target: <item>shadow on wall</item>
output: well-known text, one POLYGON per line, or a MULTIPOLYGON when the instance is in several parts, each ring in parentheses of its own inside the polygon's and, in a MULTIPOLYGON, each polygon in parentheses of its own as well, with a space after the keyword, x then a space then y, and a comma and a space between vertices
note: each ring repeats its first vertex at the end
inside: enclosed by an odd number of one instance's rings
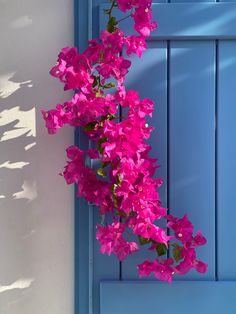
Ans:
POLYGON ((22 313, 26 314, 53 313, 70 313, 71 299, 70 295, 71 291, 68 282, 72 284, 72 280, 64 268, 70 266, 71 248, 68 244, 72 237, 69 231, 73 199, 72 192, 58 175, 65 163, 65 148, 73 143, 73 130, 64 130, 56 137, 48 136, 40 111, 59 102, 63 102, 71 96, 64 93, 62 86, 48 75, 49 70, 55 63, 58 52, 63 46, 71 45, 73 38, 71 17, 72 1, 59 0, 44 1, 40 2, 28 0, 16 1, 0 0, 0 153, 0 243, 1 255, 0 278, 0 313, 5 314, 22 313))
MULTIPOLYGON (((21 182, 17 182, 12 176, 11 172, 19 170, 23 171, 24 167, 30 166, 30 151, 36 144, 35 138, 36 136, 36 132, 35 107, 27 111, 20 111, 19 106, 4 110, 0 114, 0 136, 1 150, 2 152, 0 158, 0 170, 5 183, 8 179, 10 182, 4 186, 0 196, 1 199, 7 198, 20 199, 24 199, 31 201, 37 197, 36 184, 35 182, 30 182, 24 179, 23 185, 21 182), (11 185, 14 181, 15 186, 11 185), (11 146, 14 151, 11 152, 11 146), (13 153, 17 151, 17 155, 13 153), (17 184, 21 184, 20 188, 17 184)), ((4 93, 8 93, 9 91, 6 87, 5 89, 1 89, 4 93)), ((15 177, 14 172, 13 175, 15 177)))
POLYGON ((27 101, 20 106, 16 105, 24 94, 27 100, 28 89, 33 87, 32 79, 23 81, 17 80, 17 72, 6 72, 0 71, 0 101, 1 105, 0 118, 0 145, 1 149, 0 160, 0 207, 2 220, 10 231, 12 237, 8 237, 5 227, 1 226, 0 236, 6 238, 9 242, 5 248, 1 244, 1 251, 5 256, 5 260, 10 262, 8 266, 3 262, 0 271, 0 290, 2 302, 0 308, 5 312, 12 307, 12 303, 15 304, 22 299, 22 291, 29 288, 36 278, 29 278, 22 267, 24 262, 27 266, 27 261, 31 260, 29 251, 24 250, 25 245, 19 245, 20 242, 27 241, 28 236, 33 236, 35 231, 29 223, 29 213, 30 205, 25 205, 34 201, 37 197, 37 187, 35 178, 30 174, 32 170, 32 166, 35 166, 33 149, 34 150, 36 146, 36 108, 32 105, 26 106, 27 101), (6 306, 3 295, 11 293, 12 301, 6 306), (19 267, 16 273, 15 262, 15 257, 19 262, 19 267), (28 230, 29 234, 22 235, 22 230, 28 230), (22 217, 25 222, 22 229, 22 217), (21 273, 26 275, 20 279, 21 273), (18 214, 13 211, 19 210, 18 214), (21 199, 21 204, 18 203, 21 199))

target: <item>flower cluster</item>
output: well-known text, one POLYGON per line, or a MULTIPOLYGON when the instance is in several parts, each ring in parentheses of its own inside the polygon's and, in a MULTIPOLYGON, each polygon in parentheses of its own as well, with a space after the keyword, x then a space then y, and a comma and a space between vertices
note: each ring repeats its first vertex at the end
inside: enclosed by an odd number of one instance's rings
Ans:
POLYGON ((155 172, 158 167, 157 160, 148 156, 151 148, 146 141, 150 136, 153 129, 146 123, 146 117, 151 116, 154 109, 154 103, 148 98, 140 99, 138 92, 131 90, 126 90, 124 82, 132 62, 127 57, 134 53, 140 58, 146 47, 146 39, 157 26, 152 19, 151 0, 112 0, 110 8, 104 11, 108 16, 107 29, 101 32, 99 40, 91 40, 83 53, 78 53, 77 49, 68 47, 62 49, 58 57, 58 62, 50 71, 51 75, 59 79, 64 85, 64 90, 73 89, 75 93, 72 99, 62 104, 58 104, 55 109, 42 112, 50 135, 56 133, 63 125, 67 124, 81 128, 92 142, 94 148, 84 151, 75 146, 67 148, 67 156, 69 160, 62 174, 68 184, 75 183, 78 187, 78 196, 83 197, 97 206, 101 215, 112 215, 112 223, 98 224, 96 236, 101 245, 101 252, 109 255, 113 253, 117 255, 118 259, 122 260, 139 249, 141 245, 149 245, 149 249, 157 253, 157 257, 152 261, 147 260, 137 266, 140 276, 147 276, 152 273, 156 278, 170 282, 174 274, 184 274, 194 267, 199 272, 206 272, 207 265, 196 258, 196 247, 205 244, 206 240, 199 231, 193 236, 193 226, 186 216, 179 219, 167 214, 167 209, 162 207, 158 189, 163 183, 162 178, 154 179, 155 172), (134 21, 134 28, 138 34, 126 36, 118 26, 120 22, 111 14, 116 6, 123 12, 129 11, 134 21), (166 227, 173 231, 171 236, 157 224, 161 217, 167 221, 166 227), (87 165, 88 158, 97 160, 100 165, 99 169, 93 169, 87 165), (137 237, 138 242, 130 242, 126 236, 131 233, 137 237), (125 108, 126 116, 119 120, 119 110, 125 108), (172 257, 166 258, 168 249, 172 257))

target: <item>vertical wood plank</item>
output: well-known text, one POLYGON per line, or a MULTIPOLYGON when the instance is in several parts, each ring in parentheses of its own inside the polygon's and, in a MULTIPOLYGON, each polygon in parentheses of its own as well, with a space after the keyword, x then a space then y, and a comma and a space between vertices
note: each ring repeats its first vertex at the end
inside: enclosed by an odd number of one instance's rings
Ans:
MULTIPOLYGON (((89 210, 87 202, 85 200, 76 198, 77 188, 75 188, 75 213, 74 217, 75 221, 75 239, 74 237, 75 245, 75 299, 74 301, 76 314, 88 314, 91 303, 89 299, 90 290, 89 283, 89 252, 88 247, 89 231, 89 210)), ((74 39, 75 45, 81 53, 85 49, 89 35, 88 24, 88 17, 89 13, 88 4, 83 0, 74 0, 74 39)), ((83 149, 88 149, 88 141, 78 128, 75 128, 75 145, 76 145, 83 149)))
POLYGON ((236 280, 236 255, 234 247, 235 247, 236 232, 235 223, 236 219, 235 190, 236 166, 236 160, 235 156, 236 152, 236 69, 236 41, 219 41, 219 52, 218 103, 218 188, 218 276, 219 280, 236 280))
POLYGON ((214 159, 215 161, 215 127, 214 123, 215 109, 215 45, 213 41, 204 42, 197 41, 193 42, 189 41, 173 41, 170 46, 170 84, 169 97, 170 101, 169 114, 169 207, 170 213, 179 216, 183 216, 187 211, 190 220, 194 223, 196 231, 201 228, 208 241, 207 245, 198 249, 199 257, 209 264, 209 268, 208 272, 204 277, 193 271, 182 279, 214 279, 215 267, 215 168, 214 159))
POLYGON ((100 249, 100 245, 96 238, 96 224, 101 222, 101 217, 98 212, 98 210, 94 205, 93 220, 93 233, 91 241, 90 246, 93 245, 93 287, 92 285, 93 293, 93 310, 92 314, 100 314, 100 303, 99 286, 101 280, 119 280, 120 276, 120 272, 119 261, 113 253, 111 256, 101 254, 100 249))
MULTIPOLYGON (((95 237, 95 227, 99 220, 98 209, 91 204, 89 205, 84 199, 78 199, 75 194, 75 314, 99 314, 100 312, 99 283, 103 278, 116 280, 119 279, 119 262, 114 258, 110 258, 107 256, 101 255, 98 243, 95 237)), ((75 46, 79 47, 79 51, 81 52, 87 47, 88 41, 91 37, 95 37, 98 35, 93 33, 92 24, 92 0, 75 0, 74 4, 75 24, 75 46)), ((86 136, 79 130, 79 129, 75 129, 75 144, 81 148, 87 150, 90 144, 86 136)), ((96 20, 98 30, 99 22, 100 21, 96 20)))
MULTIPOLYGON (((134 89, 138 91, 141 98, 147 97, 151 99, 155 102, 155 110, 152 117, 148 122, 156 128, 153 132, 149 141, 152 147, 151 153, 152 157, 158 158, 158 162, 161 166, 157 171, 156 177, 161 177, 165 180, 165 184, 159 190, 163 206, 166 206, 167 178, 167 46, 166 42, 150 42, 147 50, 143 55, 142 60, 135 57, 132 58, 132 68, 127 77, 126 83, 127 89, 134 89)), ((130 257, 122 263, 122 279, 139 279, 138 275, 136 265, 142 262, 149 257, 152 259, 155 258, 155 254, 147 250, 147 248, 141 248, 141 250, 130 257)))

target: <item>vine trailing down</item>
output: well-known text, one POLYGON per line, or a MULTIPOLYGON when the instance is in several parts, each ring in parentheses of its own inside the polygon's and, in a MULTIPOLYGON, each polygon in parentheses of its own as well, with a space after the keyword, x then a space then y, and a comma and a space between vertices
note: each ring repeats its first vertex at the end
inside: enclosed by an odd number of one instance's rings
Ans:
POLYGON ((133 253, 139 250, 140 246, 145 245, 157 255, 153 261, 147 260, 136 266, 140 276, 149 276, 152 272, 157 279, 171 282, 174 274, 186 274, 192 267, 202 273, 206 272, 208 266, 196 257, 196 247, 204 245, 206 240, 200 231, 193 235, 193 226, 186 215, 180 219, 167 214, 167 209, 162 207, 157 189, 163 184, 163 179, 153 179, 157 166, 156 160, 149 156, 150 147, 146 142, 154 128, 146 123, 145 116, 152 116, 154 104, 149 98, 140 99, 137 91, 125 89, 124 82, 132 62, 121 54, 124 50, 128 58, 132 53, 141 57, 146 47, 146 39, 157 26, 156 22, 152 21, 151 0, 112 0, 109 8, 104 11, 108 18, 107 28, 101 32, 99 40, 90 40, 87 48, 83 53, 79 53, 75 47, 66 47, 61 50, 56 64, 49 73, 60 80, 64 85, 64 90, 76 90, 72 99, 62 104, 57 104, 55 109, 42 112, 49 134, 55 134, 63 125, 67 124, 81 128, 92 142, 94 148, 84 151, 75 146, 68 147, 66 151, 69 160, 62 174, 68 184, 75 183, 78 187, 78 196, 84 198, 98 207, 100 214, 106 217, 112 215, 112 222, 97 224, 96 238, 100 241, 102 253, 115 254, 119 260, 123 260, 133 253), (118 26, 121 20, 117 20, 112 13, 116 9, 129 13, 126 17, 133 17, 136 34, 127 37, 118 26), (97 160, 100 166, 97 170, 87 166, 86 162, 88 158, 97 160), (158 222, 162 217, 166 222, 166 228, 171 229, 171 236, 166 233, 164 229, 158 226, 158 222), (127 113, 120 123, 118 117, 120 108, 126 108, 127 113), (136 236, 137 242, 128 240, 127 233, 131 233, 136 236))

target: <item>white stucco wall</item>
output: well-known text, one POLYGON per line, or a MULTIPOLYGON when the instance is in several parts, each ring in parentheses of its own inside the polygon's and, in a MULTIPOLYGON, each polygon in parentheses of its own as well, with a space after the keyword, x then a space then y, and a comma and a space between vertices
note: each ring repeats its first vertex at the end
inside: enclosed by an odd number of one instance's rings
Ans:
POLYGON ((49 69, 55 63, 58 51, 61 47, 73 44, 73 0, 0 0, 0 314, 73 314, 73 308, 73 193, 72 187, 68 187, 58 174, 65 164, 65 148, 73 143, 73 130, 69 128, 61 130, 57 136, 48 136, 39 110, 51 107, 57 102, 63 102, 69 95, 64 93, 62 85, 48 74, 49 69))

